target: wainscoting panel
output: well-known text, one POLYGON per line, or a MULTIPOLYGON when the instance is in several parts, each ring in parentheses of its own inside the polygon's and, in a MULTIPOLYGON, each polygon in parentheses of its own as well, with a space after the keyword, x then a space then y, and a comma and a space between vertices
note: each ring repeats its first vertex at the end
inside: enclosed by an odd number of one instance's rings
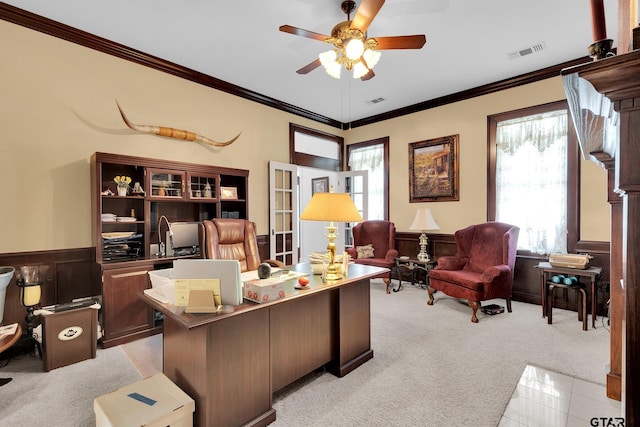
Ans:
MULTIPOLYGON (((100 295, 101 291, 100 279, 95 262, 95 253, 94 248, 90 248, 82 248, 18 253, 0 254, 0 266, 13 266, 18 271, 20 266, 29 265, 40 265, 47 266, 48 270, 43 278, 41 306, 67 302, 77 298, 100 295)), ((16 276, 15 274, 7 288, 3 324, 19 322, 26 327, 25 317, 26 311, 19 301, 20 292, 16 284, 16 276)))
MULTIPOLYGON (((518 255, 514 275, 513 300, 533 304, 541 305, 541 287, 539 271, 535 268, 539 262, 547 261, 549 257, 541 255, 518 255)), ((609 298, 609 267, 610 263, 609 242, 580 241, 577 245, 577 253, 587 253, 592 256, 591 265, 603 267, 603 276, 597 289, 597 309, 598 315, 607 315, 607 302, 609 298)), ((428 234, 428 252, 432 259, 442 256, 449 256, 457 254, 454 236, 446 234, 428 234)), ((396 232, 396 248, 402 256, 408 256, 415 258, 419 250, 418 240, 420 233, 396 232)), ((577 311, 576 299, 557 291, 554 300, 554 307, 562 308, 577 311)), ((590 299, 590 287, 588 293, 590 299)))
MULTIPOLYGON (((43 282, 41 305, 47 305, 68 302, 77 298, 101 295, 101 282, 95 260, 95 252, 93 248, 76 248, 59 250, 18 253, 0 254, 0 266, 12 266, 17 269, 24 265, 44 265, 49 267, 43 282)), ((547 261, 546 256, 526 256, 518 255, 514 277, 513 300, 540 305, 541 301, 540 278, 539 273, 535 266, 541 261, 547 261)), ((609 298, 609 273, 610 255, 608 242, 579 241, 577 247, 577 253, 589 253, 593 258, 590 264, 603 267, 603 276, 597 290, 597 307, 599 315, 607 315, 607 302, 609 298)), ((19 322, 24 326, 25 309, 19 302, 19 288, 15 285, 15 276, 7 288, 3 323, 19 322)), ((453 235, 445 234, 428 234, 428 252, 432 258, 449 255, 455 255, 456 249, 453 235)), ((401 256, 415 257, 419 251, 418 239, 420 233, 398 232, 396 236, 396 246, 401 256)), ((577 310, 575 298, 564 296, 561 292, 557 292, 557 297, 554 303, 554 307, 577 310)), ((263 260, 269 258, 269 235, 257 235, 260 256, 263 260)))

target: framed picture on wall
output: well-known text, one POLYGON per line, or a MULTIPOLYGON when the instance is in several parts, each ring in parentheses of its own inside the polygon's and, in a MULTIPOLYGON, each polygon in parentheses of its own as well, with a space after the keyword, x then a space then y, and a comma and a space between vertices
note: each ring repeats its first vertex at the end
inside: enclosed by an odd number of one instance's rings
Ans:
POLYGON ((433 139, 416 142, 409 144, 409 185, 410 203, 436 201, 459 201, 458 143, 460 135, 452 135, 433 139))
POLYGON ((329 177, 321 177, 323 178, 318 178, 312 179, 312 195, 316 193, 327 192, 329 191, 329 177))

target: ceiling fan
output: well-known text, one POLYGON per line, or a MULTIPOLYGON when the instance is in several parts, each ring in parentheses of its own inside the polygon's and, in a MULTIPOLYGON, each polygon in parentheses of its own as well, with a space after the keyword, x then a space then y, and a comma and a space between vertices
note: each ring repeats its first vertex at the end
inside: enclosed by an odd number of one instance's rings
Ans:
POLYGON ((332 44, 334 48, 326 52, 321 53, 317 59, 295 72, 299 74, 306 74, 323 64, 327 74, 339 79, 342 66, 349 71, 353 70, 353 77, 365 81, 375 77, 373 70, 381 55, 379 50, 402 49, 421 49, 427 41, 425 35, 394 36, 367 38, 367 29, 383 5, 385 0, 362 0, 352 21, 349 16, 355 8, 355 1, 343 1, 341 5, 342 10, 347 16, 347 20, 334 26, 329 36, 288 25, 279 26, 280 31, 332 44))

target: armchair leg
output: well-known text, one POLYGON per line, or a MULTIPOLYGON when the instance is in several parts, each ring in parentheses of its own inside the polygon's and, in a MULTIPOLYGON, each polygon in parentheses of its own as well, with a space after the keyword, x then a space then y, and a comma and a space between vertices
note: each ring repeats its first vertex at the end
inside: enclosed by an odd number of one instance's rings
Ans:
POLYGON ((510 313, 512 312, 511 299, 512 298, 506 298, 507 311, 510 313))
POLYGON ((480 306, 481 305, 477 302, 473 301, 469 301, 469 305, 472 309, 472 314, 471 321, 474 323, 478 323, 477 312, 477 311, 480 306))
POLYGON ((435 291, 432 287, 429 287, 428 289, 428 293, 429 301, 426 303, 429 305, 433 305, 434 301, 433 294, 435 291))
POLYGON ((384 278, 383 281, 385 283, 386 287, 386 293, 389 294, 390 294, 390 278, 384 278))

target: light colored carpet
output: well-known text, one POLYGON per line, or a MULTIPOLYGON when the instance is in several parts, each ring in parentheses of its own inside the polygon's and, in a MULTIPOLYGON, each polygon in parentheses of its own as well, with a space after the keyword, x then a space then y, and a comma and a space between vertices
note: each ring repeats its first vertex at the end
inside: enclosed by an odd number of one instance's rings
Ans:
MULTIPOLYGON (((386 295, 383 281, 374 280, 371 287, 372 319, 371 335, 374 358, 341 379, 327 373, 311 374, 276 394, 273 401, 278 417, 273 427, 316 426, 320 427, 359 426, 497 426, 526 365, 531 364, 604 385, 609 354, 609 333, 598 318, 597 329, 582 330, 575 312, 554 309, 554 325, 549 325, 541 316, 541 306, 513 302, 513 312, 490 316, 479 313, 479 324, 470 323, 470 307, 440 293, 436 294, 435 306, 426 306, 427 292, 406 284, 401 292, 386 295)), ((12 361, 7 367, 0 369, 0 377, 13 376, 15 380, 0 389, 0 425, 95 426, 92 399, 160 371, 162 365, 161 334, 123 346, 98 351, 98 358, 44 373, 40 362, 12 361)), ((503 299, 489 302, 505 305, 503 299)))
POLYGON ((0 388, 0 426, 23 427, 21 426, 82 427, 95 426, 95 414, 93 408, 93 399, 140 380, 141 376, 120 347, 108 349, 98 349, 96 357, 48 372, 44 372, 42 362, 39 358, 30 356, 11 359, 8 364, 0 370, 0 377, 13 377, 12 381, 0 388))
MULTIPOLYGON (((425 290, 405 285, 400 292, 386 296, 383 283, 376 280, 372 286, 372 343, 374 358, 341 379, 327 373, 310 376, 276 395, 273 401, 278 417, 273 426, 452 426, 497 426, 526 365, 533 364, 604 385, 609 352, 609 332, 601 326, 583 332, 575 312, 554 309, 554 325, 549 325, 541 316, 541 306, 513 302, 513 312, 490 316, 479 313, 480 323, 470 323, 471 310, 468 306, 437 292, 435 306, 426 306, 427 295, 425 290)), ((491 302, 505 306, 504 299, 491 302)))

